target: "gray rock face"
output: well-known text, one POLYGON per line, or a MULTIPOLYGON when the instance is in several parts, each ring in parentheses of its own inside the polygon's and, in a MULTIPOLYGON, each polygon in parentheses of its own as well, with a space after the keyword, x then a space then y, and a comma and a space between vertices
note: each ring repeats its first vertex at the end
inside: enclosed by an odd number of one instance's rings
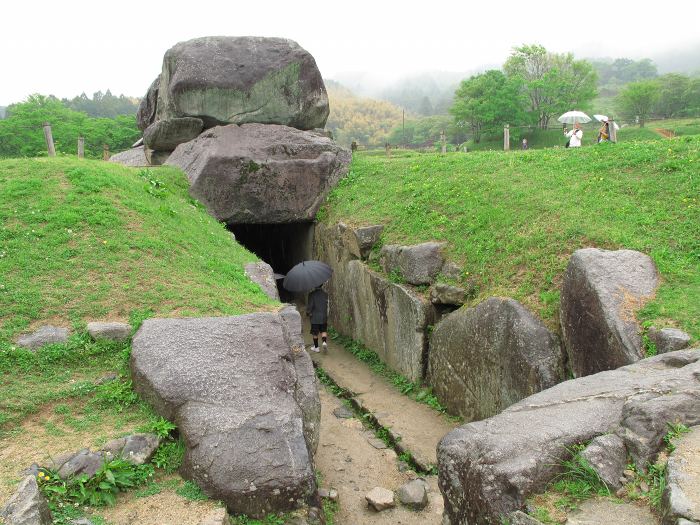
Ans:
POLYGON ((101 449, 113 458, 118 457, 127 461, 135 465, 141 465, 147 463, 153 456, 160 444, 160 439, 156 434, 135 434, 125 437, 116 439, 109 442, 101 449))
POLYGON ((118 163, 126 166, 135 167, 146 167, 150 166, 150 163, 146 157, 143 146, 138 146, 113 155, 110 157, 109 162, 118 163))
POLYGON ((657 353, 665 353, 683 349, 689 346, 691 338, 689 334, 678 329, 670 328, 657 329, 653 327, 648 331, 648 337, 655 345, 657 353))
POLYGON ((69 329, 48 325, 46 325, 41 327, 33 333, 20 336, 16 341, 17 345, 31 350, 35 350, 43 346, 49 344, 64 343, 68 340, 69 333, 69 329))
POLYGON ((248 124, 241 126, 232 125, 213 128, 204 132, 195 140, 178 146, 166 163, 183 169, 189 178, 191 195, 201 201, 215 218, 231 223, 244 224, 303 222, 312 221, 328 192, 347 171, 351 157, 350 152, 338 146, 329 139, 314 133, 277 125, 248 124))
POLYGON ((229 517, 227 512, 225 508, 218 508, 208 513, 199 525, 229 525, 229 517))
POLYGON ((150 166, 157 166, 162 165, 166 163, 171 154, 171 151, 157 151, 147 147, 144 147, 144 154, 150 166))
POLYGON ((60 456, 54 459, 49 467, 51 470, 55 470, 61 478, 66 479, 77 476, 85 475, 91 478, 101 468, 105 461, 105 454, 101 452, 93 452, 88 449, 83 449, 75 453, 71 453, 60 456))
POLYGON ((613 492, 621 487, 620 479, 626 467, 627 461, 627 454, 624 443, 621 438, 614 434, 608 434, 594 438, 581 455, 597 473, 600 478, 613 492))
POLYGON ((246 264, 244 268, 245 273, 251 280, 259 285, 264 293, 270 298, 278 301, 280 300, 279 293, 274 275, 274 271, 272 267, 263 261, 258 261, 258 262, 246 264))
POLYGON ((543 525, 540 521, 532 517, 521 511, 516 511, 509 516, 509 520, 510 525, 543 525))
POLYGON ((429 381, 435 393, 450 413, 462 415, 467 422, 490 417, 523 398, 550 387, 564 379, 563 353, 558 340, 544 325, 519 303, 511 299, 490 298, 474 308, 457 310, 446 317, 436 326, 430 341, 429 366, 429 381))
POLYGON ((141 101, 137 113, 137 125, 141 131, 145 131, 154 121, 155 123, 158 94, 161 78, 159 74, 149 87, 147 92, 141 101))
POLYGON ((403 485, 398 489, 397 494, 399 501, 404 505, 415 510, 421 510, 427 506, 428 502, 428 498, 426 484, 423 480, 417 479, 403 485))
POLYGON ((346 234, 345 244, 353 257, 366 259, 372 249, 379 240, 384 228, 383 224, 363 227, 351 228, 345 229, 346 234))
POLYGON ((578 377, 631 364, 643 357, 641 346, 640 328, 635 319, 635 311, 652 298, 658 284, 658 274, 652 261, 647 255, 631 250, 610 251, 589 248, 578 250, 572 255, 565 274, 561 294, 561 324, 564 342, 574 375, 578 377))
POLYGON ((431 284, 442 269, 445 260, 442 254, 444 243, 429 242, 410 246, 387 245, 382 248, 380 256, 380 262, 385 272, 390 273, 398 271, 407 283, 415 285, 431 284))
POLYGON ((424 371, 427 366, 425 356, 427 345, 426 327, 432 323, 435 314, 431 303, 404 286, 393 283, 370 269, 363 263, 352 256, 346 245, 347 234, 344 225, 327 228, 321 224, 316 227, 316 258, 329 264, 334 270, 333 278, 328 282, 329 302, 329 322, 340 331, 375 351, 383 362, 412 380, 417 381, 424 377, 424 371))
POLYGON ((132 341, 131 368, 135 389, 163 416, 176 423, 185 441, 186 451, 181 473, 198 484, 210 496, 225 502, 230 511, 260 517, 270 512, 286 511, 313 501, 316 491, 312 454, 317 443, 320 418, 320 406, 311 360, 303 349, 300 315, 290 308, 277 313, 258 313, 233 317, 186 319, 151 319, 144 322, 132 341))
POLYGON ((190 141, 198 136, 203 129, 204 124, 201 119, 193 117, 182 117, 156 121, 151 124, 144 132, 144 143, 149 149, 160 151, 173 151, 179 144, 190 141))
MULTIPOLYGON (((438 446, 439 486, 445 498, 446 512, 452 524, 477 523, 498 523, 499 517, 521 508, 528 496, 542 490, 559 472, 558 464, 568 456, 566 447, 612 432, 622 438, 628 451, 632 451, 635 439, 642 439, 649 428, 639 423, 631 430, 626 425, 648 420, 642 417, 630 417, 639 411, 631 409, 636 403, 665 405, 660 424, 665 426, 667 421, 680 421, 690 426, 700 419, 700 381, 700 351, 686 350, 652 357, 622 368, 564 382, 523 400, 491 418, 462 426, 446 435, 438 446), (687 410, 687 397, 695 400, 695 410, 691 415, 687 410), (673 409, 673 403, 678 403, 678 410, 673 409)), ((653 432, 645 437, 650 449, 654 438, 653 432)), ((655 451, 661 447, 663 433, 655 451)))
POLYGON ((365 499, 370 507, 379 512, 391 508, 395 507, 394 497, 394 493, 390 490, 380 487, 375 487, 365 495, 365 499))
POLYGON ((87 329, 90 336, 94 339, 104 339, 118 341, 123 341, 128 340, 131 334, 131 327, 129 324, 116 322, 91 322, 87 324, 87 329))
POLYGON ((676 525, 682 518, 691 522, 700 522, 700 426, 695 426, 690 432, 678 440, 676 448, 670 455, 667 466, 667 483, 663 498, 663 525, 676 525))
POLYGON ((255 123, 279 124, 305 130, 324 127, 329 113, 328 98, 321 75, 312 56, 294 41, 278 38, 246 37, 203 37, 179 43, 167 51, 164 57, 156 111, 157 120, 191 116, 203 119, 207 128, 215 125, 255 123))
POLYGON ((430 299, 433 304, 440 304, 460 306, 466 302, 467 291, 463 288, 443 283, 435 283, 430 291, 430 299))
POLYGON ((50 525, 52 522, 52 516, 46 500, 40 490, 34 476, 26 476, 20 483, 16 491, 8 501, 4 508, 0 511, 0 518, 4 519, 6 525, 50 525))

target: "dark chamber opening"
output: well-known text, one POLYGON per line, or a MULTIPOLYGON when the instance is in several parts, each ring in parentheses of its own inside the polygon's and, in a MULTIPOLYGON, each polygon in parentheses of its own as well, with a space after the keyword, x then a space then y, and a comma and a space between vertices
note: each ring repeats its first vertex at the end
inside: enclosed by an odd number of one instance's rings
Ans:
MULTIPOLYGON (((227 227, 235 236, 237 241, 255 254, 261 259, 271 265, 275 273, 286 274, 293 266, 302 261, 311 259, 313 242, 313 223, 309 222, 302 223, 268 224, 242 224, 228 225, 227 227)), ((282 288, 282 279, 277 281, 281 300, 285 302, 294 301, 295 296, 282 288)))

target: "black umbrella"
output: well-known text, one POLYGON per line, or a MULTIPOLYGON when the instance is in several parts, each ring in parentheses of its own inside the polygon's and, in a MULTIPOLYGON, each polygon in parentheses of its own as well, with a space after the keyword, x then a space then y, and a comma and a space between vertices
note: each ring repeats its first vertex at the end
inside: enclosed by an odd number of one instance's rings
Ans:
POLYGON ((303 292, 311 290, 321 285, 329 279, 333 271, 328 265, 320 261, 312 260, 308 260, 295 265, 287 274, 283 282, 283 287, 287 290, 293 292, 303 292))

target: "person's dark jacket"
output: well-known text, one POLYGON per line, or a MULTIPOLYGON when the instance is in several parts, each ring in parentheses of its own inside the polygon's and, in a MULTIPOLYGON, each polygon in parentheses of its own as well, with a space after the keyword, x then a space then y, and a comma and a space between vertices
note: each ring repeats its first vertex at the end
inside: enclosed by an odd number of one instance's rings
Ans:
POLYGON ((317 288, 308 295, 306 310, 307 314, 311 316, 310 324, 323 324, 327 323, 328 294, 320 288, 317 288))

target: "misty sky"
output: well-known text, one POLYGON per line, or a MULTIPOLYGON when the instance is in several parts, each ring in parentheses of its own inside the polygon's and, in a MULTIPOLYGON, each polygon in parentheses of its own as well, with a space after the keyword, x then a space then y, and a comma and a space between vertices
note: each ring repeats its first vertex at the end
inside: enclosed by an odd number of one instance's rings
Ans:
POLYGON ((573 51, 577 57, 651 57, 700 45, 700 0, 665 0, 652 6, 639 0, 595 2, 555 1, 435 1, 415 3, 376 0, 316 1, 293 0, 197 1, 118 0, 111 2, 17 0, 3 3, 0 12, 0 106, 16 102, 35 92, 65 97, 109 89, 114 93, 141 97, 160 70, 163 53, 176 42, 207 35, 250 35, 287 37, 295 40, 313 54, 325 79, 349 72, 366 72, 379 80, 388 81, 423 71, 470 71, 483 66, 501 66, 513 46, 537 42, 554 52, 573 51))

